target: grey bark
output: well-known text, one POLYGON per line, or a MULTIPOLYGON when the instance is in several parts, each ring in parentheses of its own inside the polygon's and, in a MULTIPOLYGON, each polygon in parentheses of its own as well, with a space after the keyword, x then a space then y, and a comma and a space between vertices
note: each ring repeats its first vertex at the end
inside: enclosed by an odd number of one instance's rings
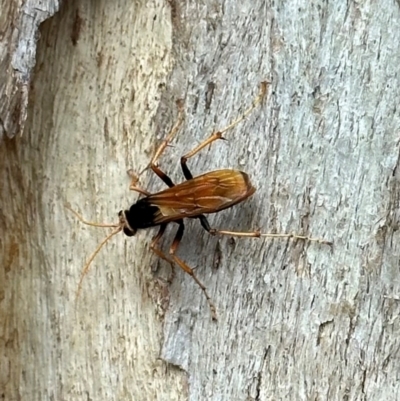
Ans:
MULTIPOLYGON (((212 400, 398 400, 399 390, 399 181, 400 10, 398 2, 323 2, 207 1, 159 1, 81 3, 67 2, 56 16, 42 25, 26 126, 22 138, 4 139, 1 145, 1 231, 0 346, 2 351, 0 381, 3 399, 212 400), (182 180, 179 157, 239 115, 256 95, 260 81, 272 81, 271 92, 261 107, 226 136, 228 140, 213 145, 188 162, 195 175, 220 168, 237 168, 248 172, 258 192, 248 201, 209 218, 212 226, 234 230, 301 233, 334 241, 334 248, 303 241, 216 238, 208 236, 195 220, 189 221, 178 255, 197 271, 217 307, 219 322, 212 322, 205 298, 191 278, 178 269, 171 285, 166 282, 171 268, 149 251, 149 244, 156 231, 145 231, 132 238, 117 236, 98 255, 85 279, 79 299, 74 298, 83 264, 108 231, 84 226, 63 206, 67 201, 89 220, 117 222, 117 212, 135 202, 137 195, 129 191, 126 170, 142 171, 177 116, 175 101, 183 98, 186 115, 184 127, 159 163, 176 183, 182 180)), ((153 192, 165 188, 162 182, 147 171, 141 177, 141 185, 153 192)), ((161 246, 167 251, 177 228, 170 227, 161 246)))
POLYGON ((54 14, 59 9, 59 2, 54 0, 40 1, 28 1, 0 0, 0 25, 1 29, 0 44, 0 142, 4 136, 11 138, 23 132, 27 114, 28 100, 33 70, 36 60, 36 45, 39 38, 39 25, 54 14))

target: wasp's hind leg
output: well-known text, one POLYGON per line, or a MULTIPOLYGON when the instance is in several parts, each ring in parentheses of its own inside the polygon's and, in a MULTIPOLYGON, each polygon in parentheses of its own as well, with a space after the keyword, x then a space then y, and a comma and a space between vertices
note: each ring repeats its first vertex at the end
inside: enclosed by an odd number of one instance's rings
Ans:
POLYGON ((248 232, 232 231, 215 229, 208 226, 208 228, 202 223, 204 223, 200 217, 201 222, 203 227, 212 235, 224 235, 234 237, 260 238, 283 239, 289 239, 307 241, 312 242, 316 242, 322 244, 333 246, 333 242, 325 239, 319 238, 310 237, 306 235, 293 233, 262 233, 258 230, 252 232, 248 232))
POLYGON ((245 119, 262 101, 266 95, 269 82, 262 82, 260 87, 260 91, 256 98, 253 101, 251 105, 242 115, 227 126, 220 130, 213 132, 206 140, 202 142, 196 147, 191 151, 181 157, 181 167, 184 175, 187 180, 194 178, 187 166, 187 160, 197 154, 197 153, 208 145, 219 139, 225 139, 223 136, 224 133, 231 129, 245 119))
POLYGON ((292 233, 262 233, 258 230, 251 232, 243 232, 223 230, 219 230, 211 227, 207 219, 203 214, 198 217, 203 228, 210 234, 214 236, 217 235, 221 235, 252 238, 258 238, 262 237, 275 239, 282 238, 299 240, 315 242, 328 245, 332 245, 332 242, 327 240, 318 238, 314 238, 304 235, 292 233))

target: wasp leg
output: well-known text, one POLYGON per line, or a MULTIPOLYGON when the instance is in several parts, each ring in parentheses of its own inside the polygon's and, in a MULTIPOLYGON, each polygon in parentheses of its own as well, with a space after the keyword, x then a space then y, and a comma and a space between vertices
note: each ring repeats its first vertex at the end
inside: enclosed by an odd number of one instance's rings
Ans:
POLYGON ((192 179, 193 177, 186 164, 188 159, 192 157, 208 145, 215 141, 220 139, 224 139, 223 134, 227 131, 231 129, 242 121, 255 109, 257 105, 261 103, 263 99, 266 95, 269 82, 262 82, 260 87, 260 91, 257 97, 253 101, 250 107, 238 118, 224 128, 218 131, 213 132, 206 140, 202 142, 196 147, 191 151, 181 157, 181 166, 184 175, 187 180, 192 179))
POLYGON ((131 182, 129 188, 129 189, 137 192, 146 196, 149 196, 150 194, 151 193, 139 187, 137 184, 139 180, 139 178, 130 168, 127 173, 131 178, 131 182))
POLYGON ((188 154, 182 157, 181 158, 181 166, 184 176, 186 179, 187 180, 193 179, 193 175, 192 174, 187 166, 187 164, 188 154))
MULTIPOLYGON (((211 227, 207 219, 204 215, 201 215, 197 217, 199 219, 202 226, 207 232, 211 233, 212 228, 211 227)), ((213 233, 212 235, 214 235, 213 233)))
POLYGON ((166 185, 170 187, 174 187, 174 184, 170 178, 158 167, 158 160, 167 147, 173 139, 176 134, 179 130, 183 122, 184 118, 183 105, 182 101, 177 101, 178 111, 178 118, 176 122, 167 136, 158 148, 150 162, 149 166, 158 177, 163 180, 166 185))
MULTIPOLYGON (((128 174, 131 178, 131 182, 129 188, 129 189, 137 192, 146 196, 149 196, 151 193, 141 188, 137 185, 139 178, 132 170, 128 170, 128 174)), ((174 186, 174 184, 170 178, 161 170, 157 167, 157 166, 153 165, 151 167, 153 171, 157 174, 157 176, 161 178, 167 186, 172 187, 174 186)))
MULTIPOLYGON (((175 186, 170 177, 165 174, 158 166, 158 160, 166 148, 170 143, 178 131, 184 119, 183 106, 182 101, 177 101, 178 109, 178 117, 177 121, 167 136, 164 140, 160 145, 154 155, 149 164, 139 175, 139 176, 150 167, 155 174, 169 187, 175 186)), ((150 193, 137 186, 137 182, 139 181, 139 177, 133 173, 133 171, 129 169, 128 173, 131 177, 130 189, 138 192, 146 196, 150 195, 150 193)))
POLYGON ((179 227, 174 240, 170 248, 169 252, 174 261, 188 274, 194 279, 203 292, 206 298, 210 308, 212 317, 213 320, 217 320, 216 313, 216 309, 210 297, 207 292, 206 288, 199 280, 194 273, 193 269, 189 267, 186 263, 176 256, 175 253, 183 236, 184 230, 184 225, 182 220, 178 220, 179 227))
POLYGON ((314 238, 308 236, 291 233, 285 233, 281 234, 277 233, 276 234, 270 233, 266 233, 264 234, 257 230, 253 232, 240 232, 223 230, 219 230, 211 227, 207 219, 203 214, 198 217, 203 228, 209 233, 214 236, 219 234, 220 235, 224 235, 241 237, 256 238, 264 237, 269 238, 289 238, 296 239, 321 243, 321 244, 332 245, 332 242, 324 239, 314 238))
POLYGON ((178 131, 184 119, 183 108, 182 103, 178 101, 178 120, 172 128, 170 132, 165 139, 161 144, 157 150, 150 163, 150 167, 157 176, 169 187, 173 187, 174 184, 169 176, 168 176, 158 167, 157 162, 159 158, 166 148, 170 143, 178 131))
POLYGON ((277 233, 276 234, 270 233, 266 233, 264 234, 259 231, 249 232, 240 232, 221 230, 216 229, 211 227, 207 219, 203 214, 197 217, 199 219, 202 226, 208 233, 214 236, 218 234, 223 235, 242 237, 257 238, 263 237, 270 238, 288 238, 297 239, 305 241, 317 242, 322 244, 329 245, 333 245, 333 242, 323 239, 317 238, 313 238, 308 236, 291 233, 290 234, 286 233, 281 234, 277 233))
POLYGON ((166 222, 165 224, 160 225, 159 231, 155 237, 152 240, 150 247, 150 249, 163 259, 169 262, 170 262, 170 259, 163 254, 160 250, 156 248, 156 246, 163 235, 167 226, 166 222), (160 253, 160 254, 158 253, 159 251, 160 253))
POLYGON ((223 230, 219 230, 212 228, 208 227, 208 231, 206 227, 201 220, 204 228, 212 235, 224 235, 241 237, 258 238, 262 237, 267 238, 271 238, 275 239, 279 238, 296 239, 305 241, 316 242, 327 245, 333 245, 333 242, 323 239, 318 238, 314 238, 307 236, 299 234, 291 233, 262 233, 257 230, 253 232, 240 232, 223 230))
POLYGON ((171 276, 168 280, 168 282, 172 282, 175 275, 174 262, 164 254, 161 250, 156 247, 160 239, 164 233, 166 228, 167 224, 162 224, 160 227, 159 231, 155 237, 153 239, 151 243, 150 248, 157 256, 171 264, 172 273, 171 276))
POLYGON ((151 168, 156 175, 169 187, 174 187, 175 185, 169 176, 164 173, 161 169, 159 169, 157 165, 153 164, 151 164, 151 168))
POLYGON ((156 164, 159 158, 164 151, 165 149, 170 143, 178 131, 184 119, 183 105, 182 101, 178 100, 177 102, 178 110, 178 117, 177 121, 167 136, 161 144, 157 150, 150 163, 150 165, 152 165, 156 164))

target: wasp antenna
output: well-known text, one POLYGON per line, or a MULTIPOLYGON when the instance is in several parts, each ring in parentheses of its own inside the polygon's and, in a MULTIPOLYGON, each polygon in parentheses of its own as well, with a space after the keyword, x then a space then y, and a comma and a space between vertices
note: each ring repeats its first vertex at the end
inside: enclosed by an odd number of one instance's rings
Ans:
POLYGON ((112 228, 116 228, 119 227, 119 224, 113 224, 103 223, 91 222, 84 219, 79 213, 74 210, 67 204, 64 206, 73 213, 83 224, 96 227, 112 228))
POLYGON ((88 271, 90 266, 94 259, 100 251, 101 249, 111 238, 122 230, 122 226, 120 226, 114 230, 102 240, 102 241, 97 247, 88 260, 85 265, 82 271, 79 282, 77 291, 76 292, 76 300, 78 299, 81 289, 83 280, 88 271))

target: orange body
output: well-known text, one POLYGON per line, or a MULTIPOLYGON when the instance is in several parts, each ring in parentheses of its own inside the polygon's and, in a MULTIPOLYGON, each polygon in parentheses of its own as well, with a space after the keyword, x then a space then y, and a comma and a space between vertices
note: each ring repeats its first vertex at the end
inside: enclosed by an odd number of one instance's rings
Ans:
POLYGON ((255 191, 246 173, 236 170, 225 169, 210 172, 193 178, 154 194, 150 194, 139 200, 127 210, 120 212, 121 220, 126 235, 134 235, 137 229, 143 229, 168 223, 186 218, 194 218, 204 214, 215 213, 239 203, 252 195, 255 191))
POLYGON ((210 172, 196 177, 181 183, 173 187, 151 195, 143 199, 147 204, 158 207, 159 211, 154 217, 154 223, 158 224, 170 222, 179 219, 187 217, 195 217, 201 214, 215 213, 241 202, 252 195, 255 191, 247 174, 237 170, 224 169, 210 172))

